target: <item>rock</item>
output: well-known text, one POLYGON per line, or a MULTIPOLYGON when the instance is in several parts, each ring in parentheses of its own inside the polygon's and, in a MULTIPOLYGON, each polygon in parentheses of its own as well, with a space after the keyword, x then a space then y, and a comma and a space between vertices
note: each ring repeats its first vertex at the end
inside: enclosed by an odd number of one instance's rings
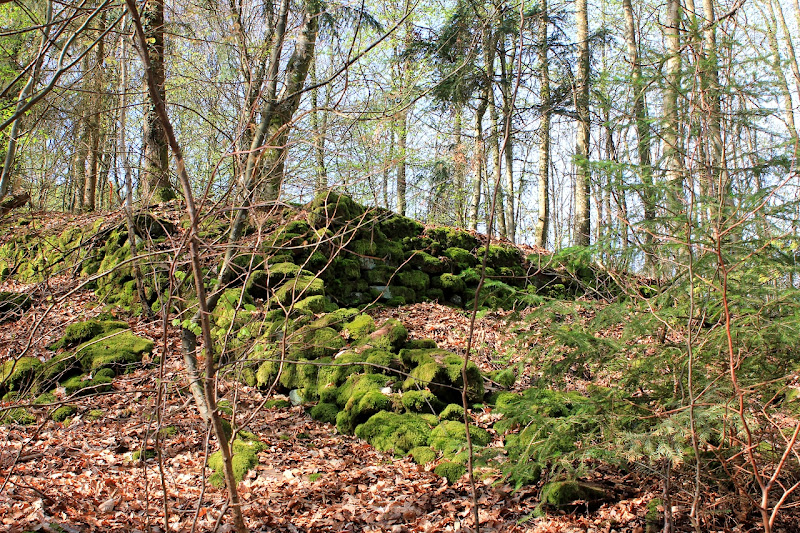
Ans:
POLYGON ((293 406, 302 405, 305 401, 301 391, 299 389, 295 389, 290 391, 289 398, 293 406))

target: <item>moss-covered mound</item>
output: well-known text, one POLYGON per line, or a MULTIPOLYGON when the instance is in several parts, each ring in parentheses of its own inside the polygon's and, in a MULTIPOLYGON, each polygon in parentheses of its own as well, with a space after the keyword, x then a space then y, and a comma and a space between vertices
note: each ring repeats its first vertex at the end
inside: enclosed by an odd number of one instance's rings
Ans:
MULTIPOLYGON (((249 471, 254 468, 258 461, 258 453, 266 449, 266 445, 251 434, 246 432, 240 432, 238 437, 232 442, 232 451, 233 455, 232 460, 233 471, 236 482, 240 482, 249 471)), ((224 469, 224 464, 221 451, 217 451, 210 455, 208 459, 208 466, 213 470, 213 474, 210 476, 209 481, 215 487, 220 488, 225 486, 224 469)))

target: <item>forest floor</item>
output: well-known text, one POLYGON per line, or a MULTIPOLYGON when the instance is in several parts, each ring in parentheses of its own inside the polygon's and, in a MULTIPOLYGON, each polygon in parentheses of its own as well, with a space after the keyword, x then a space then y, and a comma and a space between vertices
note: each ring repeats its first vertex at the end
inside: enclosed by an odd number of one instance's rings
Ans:
MULTIPOLYGON (((127 318, 134 332, 157 343, 152 356, 163 361, 161 366, 150 365, 115 379, 113 392, 76 400, 79 410, 67 425, 50 420, 47 413, 58 405, 38 408, 38 425, 11 426, 0 439, 0 531, 230 531, 229 514, 220 521, 220 513, 226 506, 226 493, 207 484, 206 456, 216 448, 193 404, 182 371, 179 331, 163 323, 127 318), (146 446, 158 449, 158 456, 141 461, 132 457, 146 446)), ((452 484, 408 459, 381 453, 357 438, 336 433, 335 427, 312 420, 301 407, 259 408, 267 399, 262 391, 232 382, 220 382, 220 395, 236 402, 247 427, 268 446, 259 456, 259 463, 239 486, 245 516, 252 531, 320 532, 325 531, 470 531, 473 501, 467 476, 452 484)), ((602 486, 611 497, 599 507, 588 508, 585 503, 541 516, 535 513, 540 486, 529 486, 516 491, 497 476, 480 480, 476 489, 482 531, 645 533, 647 503, 661 493, 658 478, 634 471, 625 473, 600 464, 587 480, 602 486)), ((51 279, 47 286, 23 286, 7 280, 0 289, 33 293, 36 303, 23 317, 0 327, 0 360, 19 353, 46 358, 51 354, 45 347, 60 337, 68 323, 95 317, 102 311, 93 294, 65 276, 51 279)), ((469 328, 469 313, 437 304, 427 303, 377 310, 376 319, 398 317, 408 328, 410 338, 432 338, 444 349, 464 354, 469 328)), ((486 371, 515 357, 509 312, 483 313, 476 322, 473 358, 486 371)), ((675 507, 676 525, 688 527, 685 505, 675 507)), ((488 424, 494 415, 489 409, 475 415, 488 424)), ((519 386, 529 386, 531 375, 522 375, 519 386)), ((719 531, 748 531, 734 526, 719 531)), ((501 445, 502 436, 494 435, 496 445, 501 445)))

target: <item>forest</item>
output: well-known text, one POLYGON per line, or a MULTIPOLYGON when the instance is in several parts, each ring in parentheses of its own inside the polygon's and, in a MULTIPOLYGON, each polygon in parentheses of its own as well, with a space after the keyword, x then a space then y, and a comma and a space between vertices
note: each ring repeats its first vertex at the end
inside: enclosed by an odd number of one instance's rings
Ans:
POLYGON ((0 0, 0 531, 553 532, 800 532, 800 172, 800 62, 800 0, 687 0, 428 0, 227 0, 0 0))

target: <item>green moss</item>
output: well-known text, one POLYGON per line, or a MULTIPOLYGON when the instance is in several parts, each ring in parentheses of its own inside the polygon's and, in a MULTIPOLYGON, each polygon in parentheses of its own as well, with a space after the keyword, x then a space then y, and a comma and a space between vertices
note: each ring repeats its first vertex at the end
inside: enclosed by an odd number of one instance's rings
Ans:
POLYGON ((72 417, 78 412, 78 408, 74 405, 68 404, 69 405, 64 405, 54 410, 50 417, 54 421, 59 422, 63 422, 67 419, 72 417))
POLYGON ((460 295, 465 291, 466 287, 464 280, 454 274, 441 274, 441 285, 445 295, 448 296, 460 295))
POLYGON ((344 384, 339 388, 337 396, 337 403, 347 410, 351 410, 358 405, 361 399, 369 392, 379 392, 392 379, 382 374, 355 374, 350 376, 344 384))
POLYGON ((401 403, 408 411, 418 413, 424 412, 436 414, 437 409, 440 405, 440 403, 434 394, 427 390, 411 390, 404 393, 401 398, 401 403))
POLYGON ((128 329, 129 327, 127 323, 120 321, 89 320, 68 325, 63 335, 59 341, 50 346, 51 351, 64 348, 70 348, 97 338, 107 336, 117 331, 128 329))
POLYGON ((407 339, 408 332, 404 325, 399 321, 395 319, 388 319, 378 329, 362 340, 359 344, 368 344, 373 347, 389 351, 394 351, 403 347, 407 339))
POLYGON ((489 377, 497 383, 506 388, 511 388, 514 384, 516 380, 516 374, 513 369, 509 368, 499 370, 489 373, 489 377))
POLYGON ((430 274, 438 274, 444 272, 447 267, 447 264, 439 259, 423 251, 414 251, 409 253, 408 258, 408 265, 410 266, 419 268, 423 272, 430 274))
POLYGON ((355 308, 342 308, 328 313, 317 319, 309 325, 313 328, 331 327, 337 331, 342 330, 345 325, 361 312, 355 308))
POLYGON ((363 366, 355 363, 359 363, 364 361, 364 356, 356 352, 348 351, 341 354, 333 360, 331 366, 321 366, 318 375, 318 387, 321 395, 323 389, 330 388, 334 389, 344 382, 349 376, 363 371, 363 366))
POLYGON ((16 360, 11 359, 4 362, 0 368, 0 392, 13 391, 23 391, 27 389, 32 382, 36 374, 39 370, 42 364, 36 357, 22 357, 16 360))
POLYGON ((401 272, 397 275, 400 284, 412 289, 418 293, 425 292, 430 286, 430 276, 426 273, 419 270, 412 270, 410 271, 401 272))
POLYGON ((317 295, 313 296, 310 296, 296 303, 294 307, 300 311, 305 311, 316 314, 319 314, 324 312, 326 308, 326 297, 322 295, 317 295))
MULTIPOLYGON (((520 252, 517 248, 513 247, 490 245, 488 252, 488 265, 496 269, 502 267, 510 267, 519 266, 522 261, 522 256, 520 252)), ((483 246, 477 250, 477 257, 481 260, 487 247, 483 246)))
POLYGON ((476 257, 468 251, 462 248, 455 247, 451 247, 444 250, 444 255, 450 259, 459 271, 475 267, 477 263, 476 257))
POLYGON ((364 271, 363 277, 369 285, 378 285, 380 286, 388 284, 395 271, 384 265, 379 265, 374 268, 364 271))
POLYGON ((349 223, 364 213, 364 208, 359 205, 347 196, 338 194, 331 191, 319 193, 308 207, 308 220, 310 224, 316 228, 331 227, 338 227, 349 223))
POLYGON ((412 449, 426 444, 430 433, 430 428, 427 422, 419 416, 409 413, 401 414, 383 411, 374 415, 366 422, 358 426, 355 431, 357 436, 367 441, 378 450, 386 452, 393 452, 399 455, 405 455, 412 449))
POLYGON ((436 349, 438 344, 432 339, 411 339, 406 344, 406 349, 436 349))
POLYGON ((49 392, 45 392, 34 399, 33 404, 36 405, 41 405, 52 404, 58 401, 53 393, 49 392))
POLYGON ((398 370, 402 367, 401 361, 390 352, 376 348, 371 348, 364 351, 361 355, 366 358, 364 368, 365 373, 386 373, 398 370))
POLYGON ((427 446, 419 446, 410 450, 409 454, 416 463, 420 465, 425 465, 432 462, 436 459, 436 452, 427 446))
POLYGON ((423 225, 409 218, 398 215, 393 215, 380 223, 381 230, 389 237, 393 239, 399 240, 403 238, 415 237, 421 234, 424 229, 423 225))
POLYGON ((12 408, 4 412, 0 412, 0 424, 5 424, 12 423, 22 425, 30 425, 36 423, 36 417, 27 410, 23 408, 12 408))
POLYGON ((297 278, 288 280, 281 285, 275 292, 275 300, 282 305, 286 306, 292 302, 309 296, 324 295, 324 283, 322 279, 306 274, 300 274, 297 278))
POLYGON ((604 498, 605 494, 603 490, 592 485, 576 481, 557 481, 546 484, 541 490, 540 499, 542 504, 560 507, 567 505, 580 500, 589 501, 595 501, 604 498))
MULTIPOLYGON (((255 467, 258 462, 258 453, 267 448, 263 443, 257 440, 245 440, 241 438, 236 438, 233 443, 232 448, 233 455, 232 462, 234 477, 237 483, 243 479, 249 470, 255 467)), ((224 487, 225 483, 223 470, 225 465, 220 450, 209 456, 208 465, 214 472, 209 479, 210 483, 218 488, 224 487)))
MULTIPOLYGON (((466 431, 464 423, 458 421, 448 420, 440 423, 431 433, 429 443, 435 450, 446 451, 449 445, 453 440, 462 443, 466 443, 466 431)), ((486 446, 490 441, 490 436, 488 432, 481 428, 471 425, 470 428, 470 436, 474 446, 486 446)))
POLYGON ((464 408, 460 405, 451 403, 445 407, 445 409, 441 412, 439 416, 441 420, 446 421, 463 421, 464 417, 464 408))
POLYGON ((142 450, 137 450, 132 453, 131 457, 132 461, 136 462, 140 460, 144 460, 156 458, 157 454, 155 450, 151 448, 146 448, 142 458, 142 450))
MULTIPOLYGON (((466 368, 467 382, 467 397, 470 402, 478 402, 482 400, 485 392, 483 383, 483 379, 480 370, 473 361, 469 361, 466 368)), ((459 389, 463 388, 463 381, 462 368, 464 364, 464 360, 460 357, 454 354, 450 354, 444 357, 443 364, 445 365, 449 381, 453 386, 459 389)))
POLYGON ((320 402, 310 410, 310 416, 314 419, 322 422, 334 424, 336 423, 336 417, 339 411, 338 405, 332 403, 320 402))
POLYGON ((438 395, 447 393, 443 386, 447 384, 447 374, 445 368, 434 360, 423 364, 416 367, 409 373, 409 377, 405 380, 402 386, 404 390, 417 390, 423 388, 429 388, 438 395))
POLYGON ((314 359, 331 356, 335 354, 345 346, 345 342, 336 330, 326 327, 317 329, 307 326, 302 328, 292 337, 291 341, 293 345, 291 349, 293 353, 308 359, 314 359))
POLYGON ((476 287, 480 280, 480 272, 474 268, 469 268, 464 270, 459 274, 459 278, 463 281, 466 286, 476 287))
POLYGON ((360 314, 351 321, 346 324, 344 328, 348 333, 348 338, 355 340, 360 340, 374 331, 375 331, 375 322, 373 318, 366 314, 360 314))
POLYGON ((151 353, 154 346, 153 342, 147 339, 139 337, 128 331, 124 331, 120 333, 94 340, 80 346, 75 350, 75 354, 81 366, 86 370, 97 370, 103 368, 113 368, 123 370, 132 364, 140 362, 145 354, 151 353))
POLYGON ((114 371, 108 368, 104 368, 97 371, 90 380, 87 376, 74 376, 61 383, 64 388, 67 395, 70 396, 77 393, 84 394, 91 394, 110 391, 114 376, 114 371))
POLYGON ((448 461, 443 461, 435 467, 434 472, 436 474, 447 479, 450 484, 454 483, 460 479, 466 472, 466 468, 464 465, 448 461))
POLYGON ((165 426, 159 429, 159 435, 163 437, 169 437, 177 435, 177 428, 174 426, 165 426))

